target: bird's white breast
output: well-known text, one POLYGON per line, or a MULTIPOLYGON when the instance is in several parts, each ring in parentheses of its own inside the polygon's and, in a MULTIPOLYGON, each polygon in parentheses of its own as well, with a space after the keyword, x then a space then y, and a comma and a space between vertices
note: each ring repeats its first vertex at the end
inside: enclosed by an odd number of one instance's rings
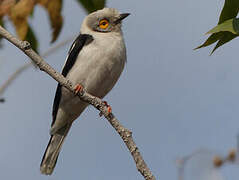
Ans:
MULTIPOLYGON (((74 65, 67 75, 67 78, 72 81, 75 85, 79 83, 86 89, 86 91, 98 97, 103 98, 113 87, 117 81, 124 67, 126 59, 126 51, 124 41, 122 35, 118 33, 94 33, 93 36, 94 40, 90 43, 82 48, 80 52, 74 65)), ((82 103, 77 96, 75 97, 64 88, 63 92, 63 97, 62 97, 65 101, 65 105, 73 110, 75 105, 75 111, 77 111, 77 107, 82 103)))

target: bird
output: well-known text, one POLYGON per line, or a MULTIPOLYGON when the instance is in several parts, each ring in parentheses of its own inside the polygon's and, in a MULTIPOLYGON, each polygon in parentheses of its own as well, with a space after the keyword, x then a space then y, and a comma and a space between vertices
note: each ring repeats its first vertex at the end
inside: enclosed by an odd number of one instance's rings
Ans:
MULTIPOLYGON (((93 12, 85 17, 80 28, 80 32, 78 36, 71 46, 65 63, 62 70, 62 75, 72 82, 77 92, 84 88, 85 91, 97 97, 102 98, 113 88, 120 76, 124 68, 126 61, 126 48, 123 36, 122 27, 122 20, 131 14, 129 13, 120 13, 116 8, 105 8, 93 12)), ((73 123, 81 114, 88 105, 85 101, 84 103, 79 97, 58 83, 56 90, 53 106, 52 115, 52 122, 50 132, 50 139, 42 159, 40 167, 41 174, 51 175, 55 167, 63 143, 73 123)), ((109 113, 111 110, 110 106, 105 102, 108 107, 109 113)))

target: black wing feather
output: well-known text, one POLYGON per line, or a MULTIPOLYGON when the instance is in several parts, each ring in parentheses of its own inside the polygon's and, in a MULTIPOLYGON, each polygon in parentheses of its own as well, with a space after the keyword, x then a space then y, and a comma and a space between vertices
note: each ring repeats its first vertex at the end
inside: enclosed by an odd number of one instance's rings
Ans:
MULTIPOLYGON (((68 54, 67 60, 64 67, 63 66, 62 74, 65 78, 66 77, 68 73, 73 66, 76 61, 77 57, 84 45, 88 44, 89 43, 93 40, 93 37, 91 35, 87 34, 80 34, 76 39, 73 44, 72 44, 68 54)), ((61 92, 62 90, 62 86, 58 83, 54 100, 53 107, 52 115, 53 119, 52 124, 53 125, 56 119, 56 117, 59 106, 60 101, 62 93, 61 92)))

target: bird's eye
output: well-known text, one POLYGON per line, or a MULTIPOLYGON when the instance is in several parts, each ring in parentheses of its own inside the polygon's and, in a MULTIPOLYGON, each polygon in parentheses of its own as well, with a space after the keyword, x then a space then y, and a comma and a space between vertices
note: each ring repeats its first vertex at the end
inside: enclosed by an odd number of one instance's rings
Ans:
POLYGON ((99 25, 100 28, 102 29, 106 29, 109 25, 109 21, 106 19, 102 19, 104 20, 100 20, 99 25))

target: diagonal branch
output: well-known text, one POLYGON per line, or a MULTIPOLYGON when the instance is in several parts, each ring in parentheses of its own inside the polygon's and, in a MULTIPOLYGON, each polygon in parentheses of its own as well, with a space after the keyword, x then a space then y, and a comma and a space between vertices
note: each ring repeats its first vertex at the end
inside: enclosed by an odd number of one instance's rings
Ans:
MULTIPOLYGON (((4 95, 3 94, 6 90, 14 81, 20 74, 30 67, 32 67, 33 64, 34 66, 34 62, 32 61, 30 61, 26 63, 19 67, 15 72, 11 74, 7 80, 0 86, 0 96, 4 95)), ((44 53, 42 55, 43 58, 45 58, 52 54, 53 53, 61 47, 72 41, 75 36, 73 36, 59 43, 55 46, 49 49, 44 53)), ((0 102, 4 102, 5 101, 0 101, 0 102)))
MULTIPOLYGON (((104 116, 118 133, 123 140, 125 144, 130 152, 136 164, 137 169, 141 173, 145 180, 156 180, 156 179, 147 166, 142 157, 137 146, 136 145, 132 137, 132 132, 127 129, 119 123, 119 122, 116 118, 112 113, 108 113, 107 108, 107 107, 104 102, 100 99, 88 93, 83 90, 77 94, 81 100, 86 102, 92 105, 101 112, 104 116)), ((73 93, 74 93, 74 88, 73 84, 62 75, 56 71, 47 63, 35 52, 31 49, 30 43, 26 41, 21 41, 12 35, 2 27, 0 25, 0 35, 2 36, 21 50, 29 57, 31 58, 31 59, 40 69, 48 74, 63 86, 65 87, 73 93)))

